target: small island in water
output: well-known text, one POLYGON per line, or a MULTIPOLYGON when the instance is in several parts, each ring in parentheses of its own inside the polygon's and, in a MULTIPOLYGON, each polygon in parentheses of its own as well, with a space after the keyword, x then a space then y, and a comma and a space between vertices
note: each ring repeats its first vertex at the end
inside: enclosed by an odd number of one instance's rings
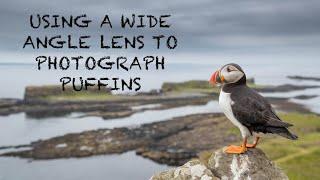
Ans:
MULTIPOLYGON (((27 117, 41 120, 47 118, 66 116, 76 112, 80 115, 75 118, 100 117, 105 121, 123 121, 123 118, 129 118, 137 113, 158 111, 189 107, 206 106, 214 108, 201 112, 192 112, 159 121, 155 120, 149 122, 148 119, 141 119, 142 123, 135 125, 125 125, 113 128, 102 128, 73 133, 63 134, 53 137, 24 144, 4 146, 0 147, 1 150, 6 150, 0 156, 15 156, 37 160, 68 158, 73 157, 79 158, 105 154, 116 154, 133 151, 140 156, 150 159, 155 162, 172 166, 180 166, 195 158, 199 158, 201 162, 207 162, 212 153, 231 143, 238 143, 240 133, 219 110, 217 102, 220 88, 210 86, 207 81, 197 80, 192 80, 184 82, 165 82, 160 89, 132 94, 114 94, 110 91, 100 91, 94 88, 79 92, 73 91, 71 87, 67 87, 65 91, 61 91, 61 87, 53 85, 47 86, 26 86, 24 99, 0 99, 0 116, 6 116, 18 113, 25 113, 27 117)), ((291 99, 302 100, 316 98, 318 95, 302 95, 289 97, 285 96, 281 97, 272 95, 279 93, 288 93, 301 90, 320 88, 316 85, 298 85, 287 84, 275 86, 255 84, 253 79, 249 79, 248 85, 264 95, 268 99, 284 120, 295 125, 292 130, 299 134, 300 140, 293 142, 288 142, 280 137, 272 136, 265 138, 259 146, 271 160, 277 164, 291 179, 302 177, 300 171, 304 171, 303 177, 318 178, 316 171, 320 151, 317 147, 320 142, 320 117, 303 104, 297 103, 291 99), (304 163, 308 164, 309 169, 305 169, 304 163)), ((165 113, 160 115, 166 117, 165 113)))

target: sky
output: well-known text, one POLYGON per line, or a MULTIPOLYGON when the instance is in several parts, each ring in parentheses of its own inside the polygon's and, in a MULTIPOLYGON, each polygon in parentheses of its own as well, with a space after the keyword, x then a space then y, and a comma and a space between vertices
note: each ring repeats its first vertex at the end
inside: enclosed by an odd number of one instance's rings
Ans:
MULTIPOLYGON (((270 0, 266 1, 256 0, 243 0, 239 1, 225 0, 172 0, 160 1, 140 0, 136 1, 114 0, 93 0, 89 1, 81 0, 27 0, 0 0, 0 62, 33 62, 32 57, 42 52, 22 48, 24 42, 27 35, 39 36, 61 34, 71 34, 75 35, 84 34, 95 35, 103 33, 108 34, 119 34, 127 36, 142 34, 149 36, 157 34, 175 35, 178 39, 178 46, 174 51, 165 49, 155 50, 148 46, 142 51, 137 50, 129 51, 109 51, 93 48, 87 53, 110 54, 132 53, 137 54, 146 54, 161 53, 172 57, 173 61, 190 61, 203 63, 218 59, 263 60, 291 60, 317 59, 320 54, 320 0, 270 0), (172 25, 170 29, 136 29, 124 30, 116 26, 111 30, 100 30, 97 24, 91 26, 83 31, 76 28, 56 29, 43 29, 35 30, 29 27, 29 15, 44 14, 74 15, 87 14, 94 23, 100 22, 104 15, 108 14, 113 22, 117 22, 122 14, 129 15, 133 13, 137 14, 151 14, 155 15, 170 14, 171 18, 167 21, 172 25)), ((50 49, 49 54, 70 53, 50 49)))

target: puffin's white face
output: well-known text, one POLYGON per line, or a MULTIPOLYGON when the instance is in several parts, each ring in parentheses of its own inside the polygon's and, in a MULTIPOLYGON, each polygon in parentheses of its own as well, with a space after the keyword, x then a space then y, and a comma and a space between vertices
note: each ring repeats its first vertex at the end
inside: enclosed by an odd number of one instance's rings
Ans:
POLYGON ((226 64, 228 65, 224 65, 221 69, 216 71, 211 77, 210 81, 208 81, 212 84, 220 85, 223 84, 229 84, 238 82, 245 74, 242 70, 240 66, 235 64, 226 64))
POLYGON ((220 76, 221 80, 223 79, 222 83, 234 83, 240 80, 244 75, 244 73, 234 66, 232 65, 227 65, 223 67, 222 67, 220 71, 220 76))

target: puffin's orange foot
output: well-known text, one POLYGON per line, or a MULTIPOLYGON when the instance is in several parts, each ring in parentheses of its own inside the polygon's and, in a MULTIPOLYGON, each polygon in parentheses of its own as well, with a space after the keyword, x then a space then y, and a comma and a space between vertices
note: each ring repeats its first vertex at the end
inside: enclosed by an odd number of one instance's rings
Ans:
POLYGON ((256 146, 256 144, 246 144, 246 147, 249 148, 255 148, 256 146))
POLYGON ((224 151, 225 153, 234 154, 241 154, 246 152, 247 148, 244 146, 239 146, 231 145, 227 147, 224 151))
POLYGON ((246 147, 249 148, 255 148, 259 141, 260 137, 258 135, 255 139, 254 143, 252 144, 246 144, 246 147))

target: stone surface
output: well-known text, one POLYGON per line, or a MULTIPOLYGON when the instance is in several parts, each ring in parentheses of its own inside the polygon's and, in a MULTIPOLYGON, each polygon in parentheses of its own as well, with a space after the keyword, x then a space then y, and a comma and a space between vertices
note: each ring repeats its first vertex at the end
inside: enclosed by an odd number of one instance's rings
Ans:
POLYGON ((131 107, 151 104, 160 104, 160 106, 146 109, 139 109, 139 112, 147 110, 155 110, 166 109, 190 105, 203 105, 212 100, 217 99, 217 94, 200 94, 186 93, 182 95, 178 94, 170 95, 153 94, 143 95, 139 94, 135 95, 108 95, 111 97, 99 98, 99 94, 90 91, 85 95, 83 95, 83 99, 74 98, 73 95, 69 97, 67 96, 63 98, 57 98, 59 95, 56 89, 44 86, 45 87, 26 87, 25 99, 4 99, 0 98, 0 116, 4 115, 8 115, 16 113, 25 112, 28 117, 41 119, 42 118, 64 116, 73 112, 81 112, 87 115, 101 116, 105 119, 125 117, 129 116, 137 111, 132 109, 131 107), (45 88, 49 88, 51 90, 40 94, 45 88))
POLYGON ((238 155, 233 155, 224 153, 222 149, 220 149, 212 154, 208 161, 208 168, 211 169, 214 175, 222 179, 230 179, 239 180, 243 179, 260 180, 277 180, 288 179, 288 177, 266 157, 262 150, 258 149, 249 149, 246 153, 238 155))
POLYGON ((198 160, 191 160, 182 166, 162 172, 151 177, 151 180, 170 180, 168 179, 177 180, 183 180, 187 179, 198 180, 213 180, 218 179, 218 178, 214 176, 210 170, 203 164, 198 160))
MULTIPOLYGON (((130 116, 133 112, 130 107, 151 104, 161 104, 161 106, 152 109, 167 109, 175 107, 179 107, 189 105, 202 105, 212 100, 216 100, 218 96, 218 88, 214 89, 210 86, 207 81, 199 81, 195 80, 178 83, 164 83, 161 89, 142 93, 138 93, 135 95, 112 95, 110 90, 99 91, 93 87, 85 92, 74 92, 71 87, 67 87, 65 91, 61 91, 61 87, 52 85, 50 86, 30 86, 26 87, 24 99, 0 99, 0 116, 5 115, 9 115, 15 113, 25 112, 28 117, 41 119, 42 118, 63 116, 75 112, 79 112, 88 113, 100 116, 106 119, 124 117, 130 116), (81 98, 76 98, 78 93, 81 98), (105 95, 109 95, 98 98, 101 95, 105 95)), ((302 90, 310 88, 319 88, 319 86, 307 85, 299 86, 295 85, 285 84, 286 85, 274 86, 258 86, 254 88, 260 92, 290 92, 296 90, 302 90)), ((309 112, 309 110, 301 105, 289 101, 285 98, 272 98, 271 103, 277 105, 280 103, 279 108, 285 111, 289 110, 303 112, 309 112)), ((307 97, 299 97, 303 98, 307 97)))
POLYGON ((318 81, 320 81, 320 77, 315 77, 305 76, 301 76, 295 75, 297 76, 287 76, 289 79, 302 80, 318 81))
POLYGON ((155 175, 150 179, 155 180, 165 180, 169 179, 180 180, 202 180, 206 179, 211 180, 215 179, 230 180, 286 180, 289 178, 277 166, 266 157, 262 150, 258 149, 249 149, 246 153, 238 155, 228 154, 224 153, 222 149, 220 149, 212 153, 211 157, 206 162, 202 163, 198 160, 192 160, 188 162, 182 166, 175 168, 159 173, 155 175))
MULTIPOLYGON (((46 86, 27 86, 25 89, 24 100, 29 102, 30 101, 36 101, 44 97, 48 96, 67 95, 81 93, 83 93, 83 90, 82 92, 73 90, 73 86, 65 86, 65 90, 63 91, 61 86, 59 85, 48 85, 46 86)), ((95 87, 90 87, 85 91, 86 93, 105 94, 111 94, 111 90, 109 89, 99 90, 97 86, 93 86, 95 87)), ((76 89, 80 89, 79 85, 76 89)))
POLYGON ((217 149, 229 143, 239 140, 238 135, 232 134, 227 131, 233 126, 228 120, 219 113, 209 113, 205 114, 197 114, 174 118, 170 120, 137 126, 131 127, 108 129, 102 129, 68 134, 44 140, 35 141, 29 144, 30 149, 21 151, 6 152, 0 155, 7 156, 17 156, 26 158, 41 159, 50 159, 74 157, 85 157, 94 155, 105 154, 123 153, 128 151, 135 150, 137 154, 153 160, 157 162, 175 166, 182 165, 192 158, 197 157, 197 154, 205 150, 217 149))

